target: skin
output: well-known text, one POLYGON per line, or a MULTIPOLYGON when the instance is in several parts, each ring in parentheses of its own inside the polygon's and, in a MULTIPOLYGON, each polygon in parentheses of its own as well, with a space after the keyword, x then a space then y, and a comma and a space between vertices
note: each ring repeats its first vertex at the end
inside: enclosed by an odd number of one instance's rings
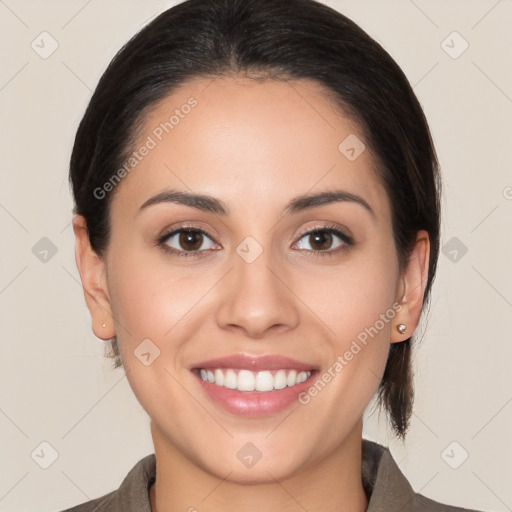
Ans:
MULTIPOLYGON (((106 254, 101 259, 90 247, 84 218, 75 217, 76 256, 95 335, 105 340, 117 335, 125 371, 135 395, 149 415, 157 463, 157 480, 150 493, 152 510, 249 511, 341 510, 363 512, 368 504, 361 481, 362 415, 381 381, 390 344, 406 340, 418 325, 428 269, 429 235, 421 230, 405 272, 400 273, 393 239, 390 201, 375 173, 375 160, 368 148, 352 163, 337 148, 350 133, 363 140, 359 127, 335 109, 319 84, 306 81, 257 81, 235 76, 196 80, 182 85, 147 117, 141 141, 192 96, 199 104, 146 156, 116 189, 111 202, 111 237, 106 254), (219 408, 206 397, 189 368, 198 361, 240 353, 255 355, 279 354, 307 362, 325 372, 364 330, 397 302, 403 307, 307 406, 297 402, 283 412, 263 418, 241 418, 219 408), (204 238, 204 252, 182 257, 167 252, 156 242, 163 234, 184 225, 204 229, 214 241, 204 238), (170 202, 139 209, 149 198, 170 189, 216 197, 230 210, 222 215, 170 202), (284 215, 285 206, 296 196, 340 189, 358 195, 370 205, 374 215, 356 202, 335 202, 284 215), (355 244, 348 246, 336 236, 323 252, 302 231, 326 225, 351 233, 355 244), (147 337, 159 348, 161 354, 147 367, 134 356, 134 350, 147 337), (248 264, 235 250, 247 236, 253 237, 264 250, 254 262, 248 264), (254 467, 246 468, 236 454, 249 441, 263 454, 254 467), (398 323, 407 324, 406 334, 397 333, 398 323)), ((184 252, 176 237, 166 243, 184 252)))

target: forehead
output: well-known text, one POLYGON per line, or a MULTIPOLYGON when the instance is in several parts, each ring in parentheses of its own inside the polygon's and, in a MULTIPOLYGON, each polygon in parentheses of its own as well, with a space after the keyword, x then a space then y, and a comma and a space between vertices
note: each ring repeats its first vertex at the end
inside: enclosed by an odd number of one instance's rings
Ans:
POLYGON ((257 80, 237 76, 199 79, 185 83, 157 105, 146 117, 133 150, 138 154, 115 197, 132 206, 140 205, 151 196, 167 188, 178 189, 216 196, 235 207, 242 200, 246 207, 263 206, 262 199, 268 207, 284 203, 291 197, 319 190, 342 189, 362 195, 383 217, 389 217, 388 197, 375 173, 375 160, 365 144, 360 127, 346 116, 328 97, 321 85, 311 81, 257 80))

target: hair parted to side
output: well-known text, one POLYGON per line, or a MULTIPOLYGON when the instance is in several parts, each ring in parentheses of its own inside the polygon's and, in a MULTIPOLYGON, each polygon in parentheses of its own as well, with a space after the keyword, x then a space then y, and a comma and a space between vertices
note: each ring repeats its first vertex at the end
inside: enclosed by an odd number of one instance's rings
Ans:
MULTIPOLYGON (((70 179, 74 196, 76 213, 86 218, 92 248, 102 257, 109 243, 109 206, 116 188, 104 198, 98 198, 94 191, 108 181, 123 164, 149 110, 189 79, 237 74, 280 80, 308 79, 321 84, 343 113, 357 122, 378 165, 377 174, 388 193, 393 210, 392 223, 400 270, 405 269, 418 230, 428 231, 431 245, 428 276, 423 302, 423 310, 428 303, 436 269, 439 247, 441 185, 437 160, 429 129, 421 107, 405 75, 385 50, 352 21, 336 11, 313 0, 188 0, 162 13, 132 38, 116 55, 101 78, 78 129, 70 162, 70 179)), ((411 337, 405 341, 391 344, 386 367, 378 392, 379 403, 388 411, 393 431, 404 440, 412 411, 413 393, 411 362, 411 337)), ((110 351, 116 367, 122 365, 115 337, 110 351)))

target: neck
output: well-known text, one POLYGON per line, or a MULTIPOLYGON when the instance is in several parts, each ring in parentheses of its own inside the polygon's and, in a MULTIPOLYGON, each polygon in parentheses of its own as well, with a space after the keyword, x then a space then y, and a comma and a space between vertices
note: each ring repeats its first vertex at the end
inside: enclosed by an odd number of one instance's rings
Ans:
POLYGON ((254 512, 264 510, 270 512, 320 511, 325 512, 343 511, 350 512, 365 512, 368 505, 361 478, 362 442, 362 424, 361 420, 343 442, 325 458, 278 481, 269 476, 266 482, 251 484, 242 484, 229 480, 229 473, 223 478, 219 478, 195 464, 167 440, 152 421, 151 426, 157 464, 157 475, 156 480, 150 491, 151 512, 168 512, 179 510, 194 512, 206 510, 210 512, 254 512))

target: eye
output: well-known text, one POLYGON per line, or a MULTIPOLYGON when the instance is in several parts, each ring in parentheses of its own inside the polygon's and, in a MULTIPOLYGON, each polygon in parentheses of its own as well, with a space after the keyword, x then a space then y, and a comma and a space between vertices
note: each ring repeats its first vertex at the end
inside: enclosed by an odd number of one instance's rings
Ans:
POLYGON ((353 245, 352 239, 347 235, 338 229, 330 227, 326 227, 322 228, 317 228, 310 230, 303 234, 297 244, 298 249, 317 252, 337 252, 337 249, 353 245))
POLYGON ((170 252, 185 256, 189 255, 185 253, 196 253, 217 248, 216 244, 207 233, 197 228, 179 228, 165 235, 159 240, 159 244, 166 250, 170 252))

